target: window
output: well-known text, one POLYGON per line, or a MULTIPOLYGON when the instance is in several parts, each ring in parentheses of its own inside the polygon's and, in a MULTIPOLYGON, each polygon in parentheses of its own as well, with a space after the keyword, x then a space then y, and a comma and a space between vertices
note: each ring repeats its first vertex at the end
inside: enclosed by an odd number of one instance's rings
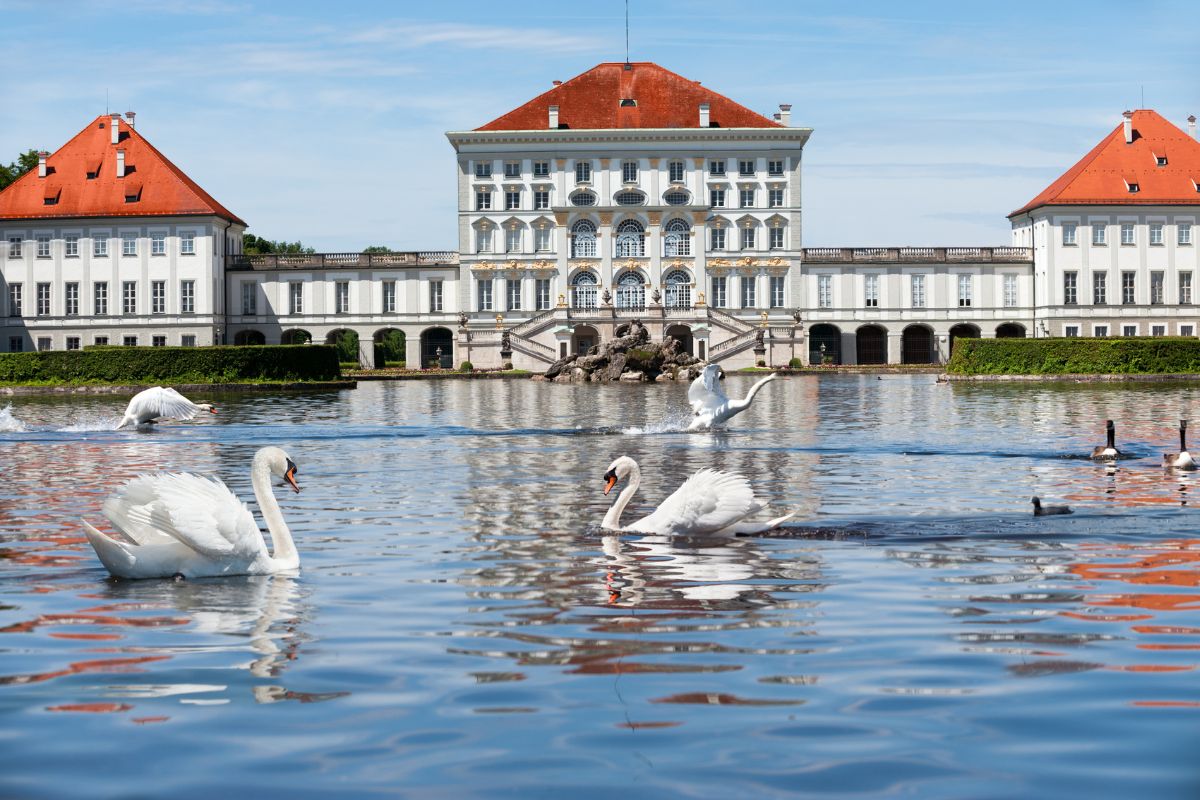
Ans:
POLYGON ((156 335, 152 337, 152 346, 157 347, 165 347, 167 343, 167 337, 164 335, 156 335))
POLYGON ((710 229, 710 249, 714 251, 722 251, 726 249, 726 229, 722 227, 715 227, 710 229))
POLYGON ((1152 271, 1150 274, 1150 304, 1164 304, 1164 272, 1160 271, 1152 271))
POLYGON ((475 211, 491 210, 491 191, 487 189, 481 189, 476 191, 476 200, 475 211))
POLYGON ((782 176, 784 172, 784 164, 783 160, 768 160, 768 174, 772 176, 782 176))
POLYGON ((191 232, 182 232, 180 235, 180 249, 181 255, 195 255, 195 234, 191 232))
POLYGON ((1093 305, 1102 306, 1107 304, 1106 295, 1106 282, 1107 274, 1102 272, 1093 273, 1093 305))
POLYGON ((8 295, 9 305, 9 317, 22 317, 23 284, 19 283, 10 283, 8 295))
POLYGON ((757 304, 756 299, 756 278, 752 276, 743 276, 740 278, 741 298, 741 308, 755 308, 757 304))
POLYGON ((1121 223, 1120 228, 1120 244, 1123 246, 1135 245, 1135 238, 1134 223, 1121 223))
POLYGON ((597 278, 589 272, 579 272, 572 281, 572 304, 575 309, 595 309, 597 305, 597 278))
POLYGON ((36 241, 37 248, 36 252, 38 258, 50 258, 50 244, 51 240, 49 234, 36 234, 36 241))
POLYGON ((1018 306, 1018 278, 1017 274, 1007 273, 1003 275, 1003 306, 1011 308, 1018 306))
POLYGON ((817 282, 818 308, 832 308, 832 275, 817 275, 817 282))
POLYGON ((159 233, 151 234, 151 256, 161 256, 165 255, 165 234, 159 233))
POLYGON ((710 189, 710 206, 718 208, 725 207, 726 203, 726 189, 710 189))
POLYGON ((664 242, 663 255, 669 257, 686 256, 690 255, 690 226, 685 220, 676 218, 669 221, 664 228, 664 242))
POLYGON ((958 307, 970 307, 972 304, 972 276, 963 274, 958 276, 958 307))
POLYGON ((549 176, 549 161, 534 161, 532 164, 532 173, 535 178, 545 177, 549 176))
POLYGON ((1108 325, 1098 325, 1094 327, 1093 336, 1097 338, 1103 338, 1108 336, 1108 325))
POLYGON ((478 281, 477 286, 478 311, 491 311, 493 307, 493 284, 491 279, 483 279, 478 281))
POLYGON ((430 304, 430 312, 440 312, 444 310, 443 280, 433 280, 429 282, 430 304))
POLYGON ((740 229, 740 249, 745 250, 750 250, 755 248, 756 238, 756 229, 752 226, 747 226, 740 229))
POLYGON ((1164 226, 1163 223, 1151 223, 1149 226, 1149 244, 1152 246, 1162 246, 1164 242, 1163 231, 1164 226))
POLYGON ((685 165, 683 161, 671 161, 668 165, 669 181, 674 182, 682 182, 684 179, 685 169, 685 165))
POLYGON ((65 302, 64 313, 68 316, 78 316, 79 312, 79 282, 69 282, 65 284, 65 302))
POLYGON ((550 309, 550 279, 537 279, 535 282, 535 310, 541 311, 550 309))
POLYGON ((573 205, 583 207, 596 205, 596 195, 590 192, 584 191, 582 192, 578 192, 571 196, 570 200, 573 205))
POLYGON ((47 282, 39 282, 36 286, 36 316, 49 316, 51 313, 51 284, 47 282))
POLYGON ((570 245, 570 254, 572 258, 593 258, 598 256, 597 246, 596 227, 590 220, 579 220, 572 226, 570 245))
POLYGON ((520 162, 506 162, 504 165, 504 178, 519 178, 521 175, 521 166, 520 162))
POLYGON ((1062 244, 1065 246, 1076 246, 1076 240, 1077 224, 1072 222, 1062 224, 1062 244))
POLYGON ((1192 272, 1180 272, 1178 275, 1178 284, 1179 288, 1178 301, 1180 305, 1192 305, 1192 272))
POLYGON ((1156 162, 1156 166, 1160 167, 1167 166, 1168 160, 1166 155, 1155 155, 1156 162))
POLYGON ((784 228, 781 226, 776 226, 769 229, 769 249, 775 250, 784 248, 784 228))
POLYGON ((9 352, 22 352, 24 348, 24 338, 20 336, 9 337, 9 352))
POLYGON ((1095 246, 1104 246, 1107 244, 1106 237, 1106 224, 1099 222, 1094 222, 1092 225, 1092 244, 1095 246))
POLYGON ((77 258, 79 255, 79 235, 66 235, 64 238, 64 256, 70 258, 77 258))
POLYGON ((132 281, 126 281, 122 283, 122 310, 124 315, 132 315, 137 313, 136 300, 136 282, 132 281))
POLYGON ((518 279, 510 279, 505 281, 507 302, 506 309, 510 311, 521 309, 522 282, 518 279))
POLYGON ((718 308, 723 308, 727 307, 727 277, 723 276, 713 276, 711 279, 711 306, 718 308))
POLYGON ((165 313, 165 281, 152 281, 151 285, 152 291, 152 302, 151 313, 156 314, 161 314, 165 313))
POLYGON ((520 208, 521 193, 519 189, 517 190, 505 190, 505 210, 519 210, 520 208))
POLYGON ((1166 325, 1151 325, 1151 336, 1157 337, 1161 337, 1166 335, 1166 325))
POLYGON ((868 274, 864 276, 864 291, 865 307, 879 307, 879 276, 874 274, 868 274))
POLYGON ((22 257, 22 238, 19 236, 8 236, 8 258, 15 259, 22 257))
POLYGON ((1123 325, 1122 328, 1122 336, 1129 337, 1137 336, 1137 325, 1123 325))
POLYGON ((81 349, 81 338, 76 336, 71 338, 70 336, 66 338, 66 348, 68 351, 81 349))
POLYGON ((93 314, 96 316, 106 316, 108 313, 108 283, 103 281, 93 282, 93 314))
POLYGON ((1064 337, 1079 337, 1079 327, 1074 325, 1069 325, 1064 327, 1064 337))
POLYGON ((755 173, 755 161, 751 159, 752 160, 739 160, 738 164, 740 176, 753 176, 755 173))
POLYGON ((543 188, 539 188, 534 190, 534 210, 546 210, 550 208, 550 190, 543 188))
POLYGON ((475 178, 490 178, 492 175, 492 162, 488 161, 478 161, 474 163, 475 178))
POLYGON ((92 240, 93 244, 93 257, 108 257, 108 238, 104 236, 95 237, 95 235, 92 240))
POLYGON ((124 233, 121 235, 122 241, 122 256, 137 256, 137 234, 133 233, 124 233))
POLYGON ((577 161, 575 164, 575 174, 577 183, 583 183, 590 182, 591 178, 591 161, 577 161))
POLYGON ((255 282, 241 282, 241 293, 242 315, 257 315, 257 295, 255 282))
POLYGON ((552 232, 552 228, 544 223, 534 229, 534 243, 536 252, 547 252, 551 250, 552 232))
POLYGON ((741 208, 752 208, 755 204, 755 195, 756 193, 754 188, 745 188, 740 190, 739 195, 741 208))
POLYGON ((780 308, 784 307, 785 301, 785 278, 782 276, 772 276, 769 278, 770 308, 780 308))
POLYGON ((520 253, 522 246, 522 233, 520 227, 513 225, 505 230, 505 253, 520 253))
POLYGON ((683 270, 673 270, 664 277, 665 299, 665 306, 669 308, 684 309, 692 307, 691 294, 691 276, 683 270))
POLYGON ((1063 301, 1065 305, 1078 305, 1077 288, 1077 272, 1073 271, 1063 272, 1063 301))
POLYGON ((689 202, 690 196, 686 191, 676 189, 666 192, 663 197, 665 203, 672 206, 685 205, 689 202))
POLYGON ((710 175, 718 176, 722 176, 726 174, 726 162, 723 160, 714 160, 709 162, 709 171, 710 175))
POLYGON ((183 280, 180 284, 180 299, 179 314, 191 314, 195 313, 195 280, 183 280))
POLYGON ((304 309, 303 298, 303 283, 296 281, 288 283, 289 289, 289 313, 295 315, 302 314, 304 309))
POLYGON ((911 304, 912 308, 924 308, 926 305, 925 282, 925 275, 911 275, 911 304))
POLYGON ((1135 283, 1136 273, 1131 271, 1126 272, 1122 272, 1122 304, 1130 305, 1135 303, 1135 283))
POLYGON ((635 191, 625 191, 616 193, 615 198, 616 204, 625 206, 632 205, 640 205, 644 202, 645 197, 641 192, 635 191))
POLYGON ((48 351, 52 349, 52 339, 49 337, 39 337, 37 341, 37 350, 42 351, 48 351))
POLYGON ((1179 335, 1181 336, 1190 337, 1194 335, 1194 326, 1189 324, 1187 325, 1182 325, 1182 323, 1179 327, 1179 335))
POLYGON ((96 346, 107 346, 109 343, 109 336, 95 336, 93 342, 96 346))
POLYGON ((1192 243, 1192 225, 1188 222, 1180 222, 1177 226, 1177 244, 1183 246, 1190 246, 1192 243))
POLYGON ((1135 182, 1127 182, 1128 192, 1132 194, 1140 192, 1140 185, 1135 182))
POLYGON ((635 161, 624 161, 622 164, 622 178, 623 182, 628 183, 636 182, 638 179, 638 163, 635 161))
POLYGON ((636 220, 626 220, 617 225, 615 244, 615 256, 619 258, 644 256, 644 230, 640 222, 636 220))
POLYGON ((135 347, 138 343, 138 339, 136 335, 132 336, 124 336, 122 342, 123 346, 128 347, 135 347))
POLYGON ((488 253, 492 252, 492 246, 493 234, 490 226, 482 226, 476 232, 476 253, 488 253))
POLYGON ((784 202, 784 192, 782 188, 770 188, 768 191, 768 207, 773 208, 778 208, 783 206, 784 202))
POLYGON ((349 313, 349 281, 337 281, 335 284, 334 310, 336 314, 345 314, 349 313))

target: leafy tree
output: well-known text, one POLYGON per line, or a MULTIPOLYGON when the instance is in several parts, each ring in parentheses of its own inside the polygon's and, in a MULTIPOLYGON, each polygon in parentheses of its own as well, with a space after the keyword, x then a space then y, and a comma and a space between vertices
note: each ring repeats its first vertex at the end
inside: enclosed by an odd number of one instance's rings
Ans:
POLYGON ((311 254, 316 252, 314 248, 305 246, 299 241, 293 242, 268 240, 249 233, 243 233, 243 250, 246 255, 281 254, 311 254))
POLYGON ((368 247, 361 251, 365 254, 378 253, 391 253, 396 252, 387 246, 381 245, 373 245, 368 247))
POLYGON ((0 191, 14 182, 24 174, 37 166, 39 162, 38 150, 31 149, 19 155, 17 161, 6 166, 0 163, 0 191))
POLYGON ((406 359, 406 343, 404 331, 395 329, 390 329, 380 337, 376 344, 385 366, 403 364, 406 359))

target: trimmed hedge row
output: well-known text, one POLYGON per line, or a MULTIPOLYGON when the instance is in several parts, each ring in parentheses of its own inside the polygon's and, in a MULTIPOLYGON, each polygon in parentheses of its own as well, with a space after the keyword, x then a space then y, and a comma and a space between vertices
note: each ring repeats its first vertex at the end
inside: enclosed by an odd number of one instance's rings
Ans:
POLYGON ((0 384, 61 384, 231 383, 253 381, 275 381, 284 382, 337 380, 340 375, 336 347, 321 345, 297 346, 139 347, 92 347, 75 351, 49 351, 0 354, 0 384))
POLYGON ((946 369, 950 373, 968 375, 1000 374, 1023 375, 1090 374, 1155 374, 1200 373, 1200 338, 1160 337, 1073 338, 1037 338, 955 339, 953 355, 946 369))

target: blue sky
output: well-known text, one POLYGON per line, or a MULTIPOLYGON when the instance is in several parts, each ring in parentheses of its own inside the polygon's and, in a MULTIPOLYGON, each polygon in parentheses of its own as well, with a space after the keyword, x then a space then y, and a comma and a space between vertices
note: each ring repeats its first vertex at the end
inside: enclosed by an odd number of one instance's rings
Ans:
MULTIPOLYGON (((219 200, 247 220, 253 233, 335 251, 382 243, 397 249, 456 248, 454 159, 443 132, 476 127, 596 64, 624 58, 624 0, 577 2, 242 2, 238 0, 0 0, 5 44, 0 71, 0 157, 6 162, 30 147, 56 149, 104 109, 138 111, 138 129, 219 200)), ((630 58, 658 62, 765 114, 790 101, 793 123, 814 128, 804 165, 804 239, 807 246, 1008 244, 1007 213, 1029 200, 1115 126, 1125 108, 1152 107, 1183 128, 1188 113, 1200 114, 1200 58, 1192 4, 1181 2, 803 2, 783 0, 631 0, 630 58)))

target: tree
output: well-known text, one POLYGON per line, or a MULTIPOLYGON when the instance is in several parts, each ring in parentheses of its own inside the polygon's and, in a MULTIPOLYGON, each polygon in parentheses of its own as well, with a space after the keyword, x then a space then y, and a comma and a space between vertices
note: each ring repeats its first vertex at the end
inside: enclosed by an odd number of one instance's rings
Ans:
POLYGON ((243 233, 243 250, 246 255, 279 254, 311 254, 316 252, 314 248, 305 246, 299 241, 293 242, 268 240, 249 233, 243 233))
POLYGON ((39 162, 38 150, 31 149, 19 155, 17 161, 7 165, 0 164, 0 191, 14 182, 24 174, 37 166, 39 162))
POLYGON ((380 254, 397 252, 388 247, 383 245, 373 245, 365 248, 362 252, 365 254, 380 253, 380 254))

